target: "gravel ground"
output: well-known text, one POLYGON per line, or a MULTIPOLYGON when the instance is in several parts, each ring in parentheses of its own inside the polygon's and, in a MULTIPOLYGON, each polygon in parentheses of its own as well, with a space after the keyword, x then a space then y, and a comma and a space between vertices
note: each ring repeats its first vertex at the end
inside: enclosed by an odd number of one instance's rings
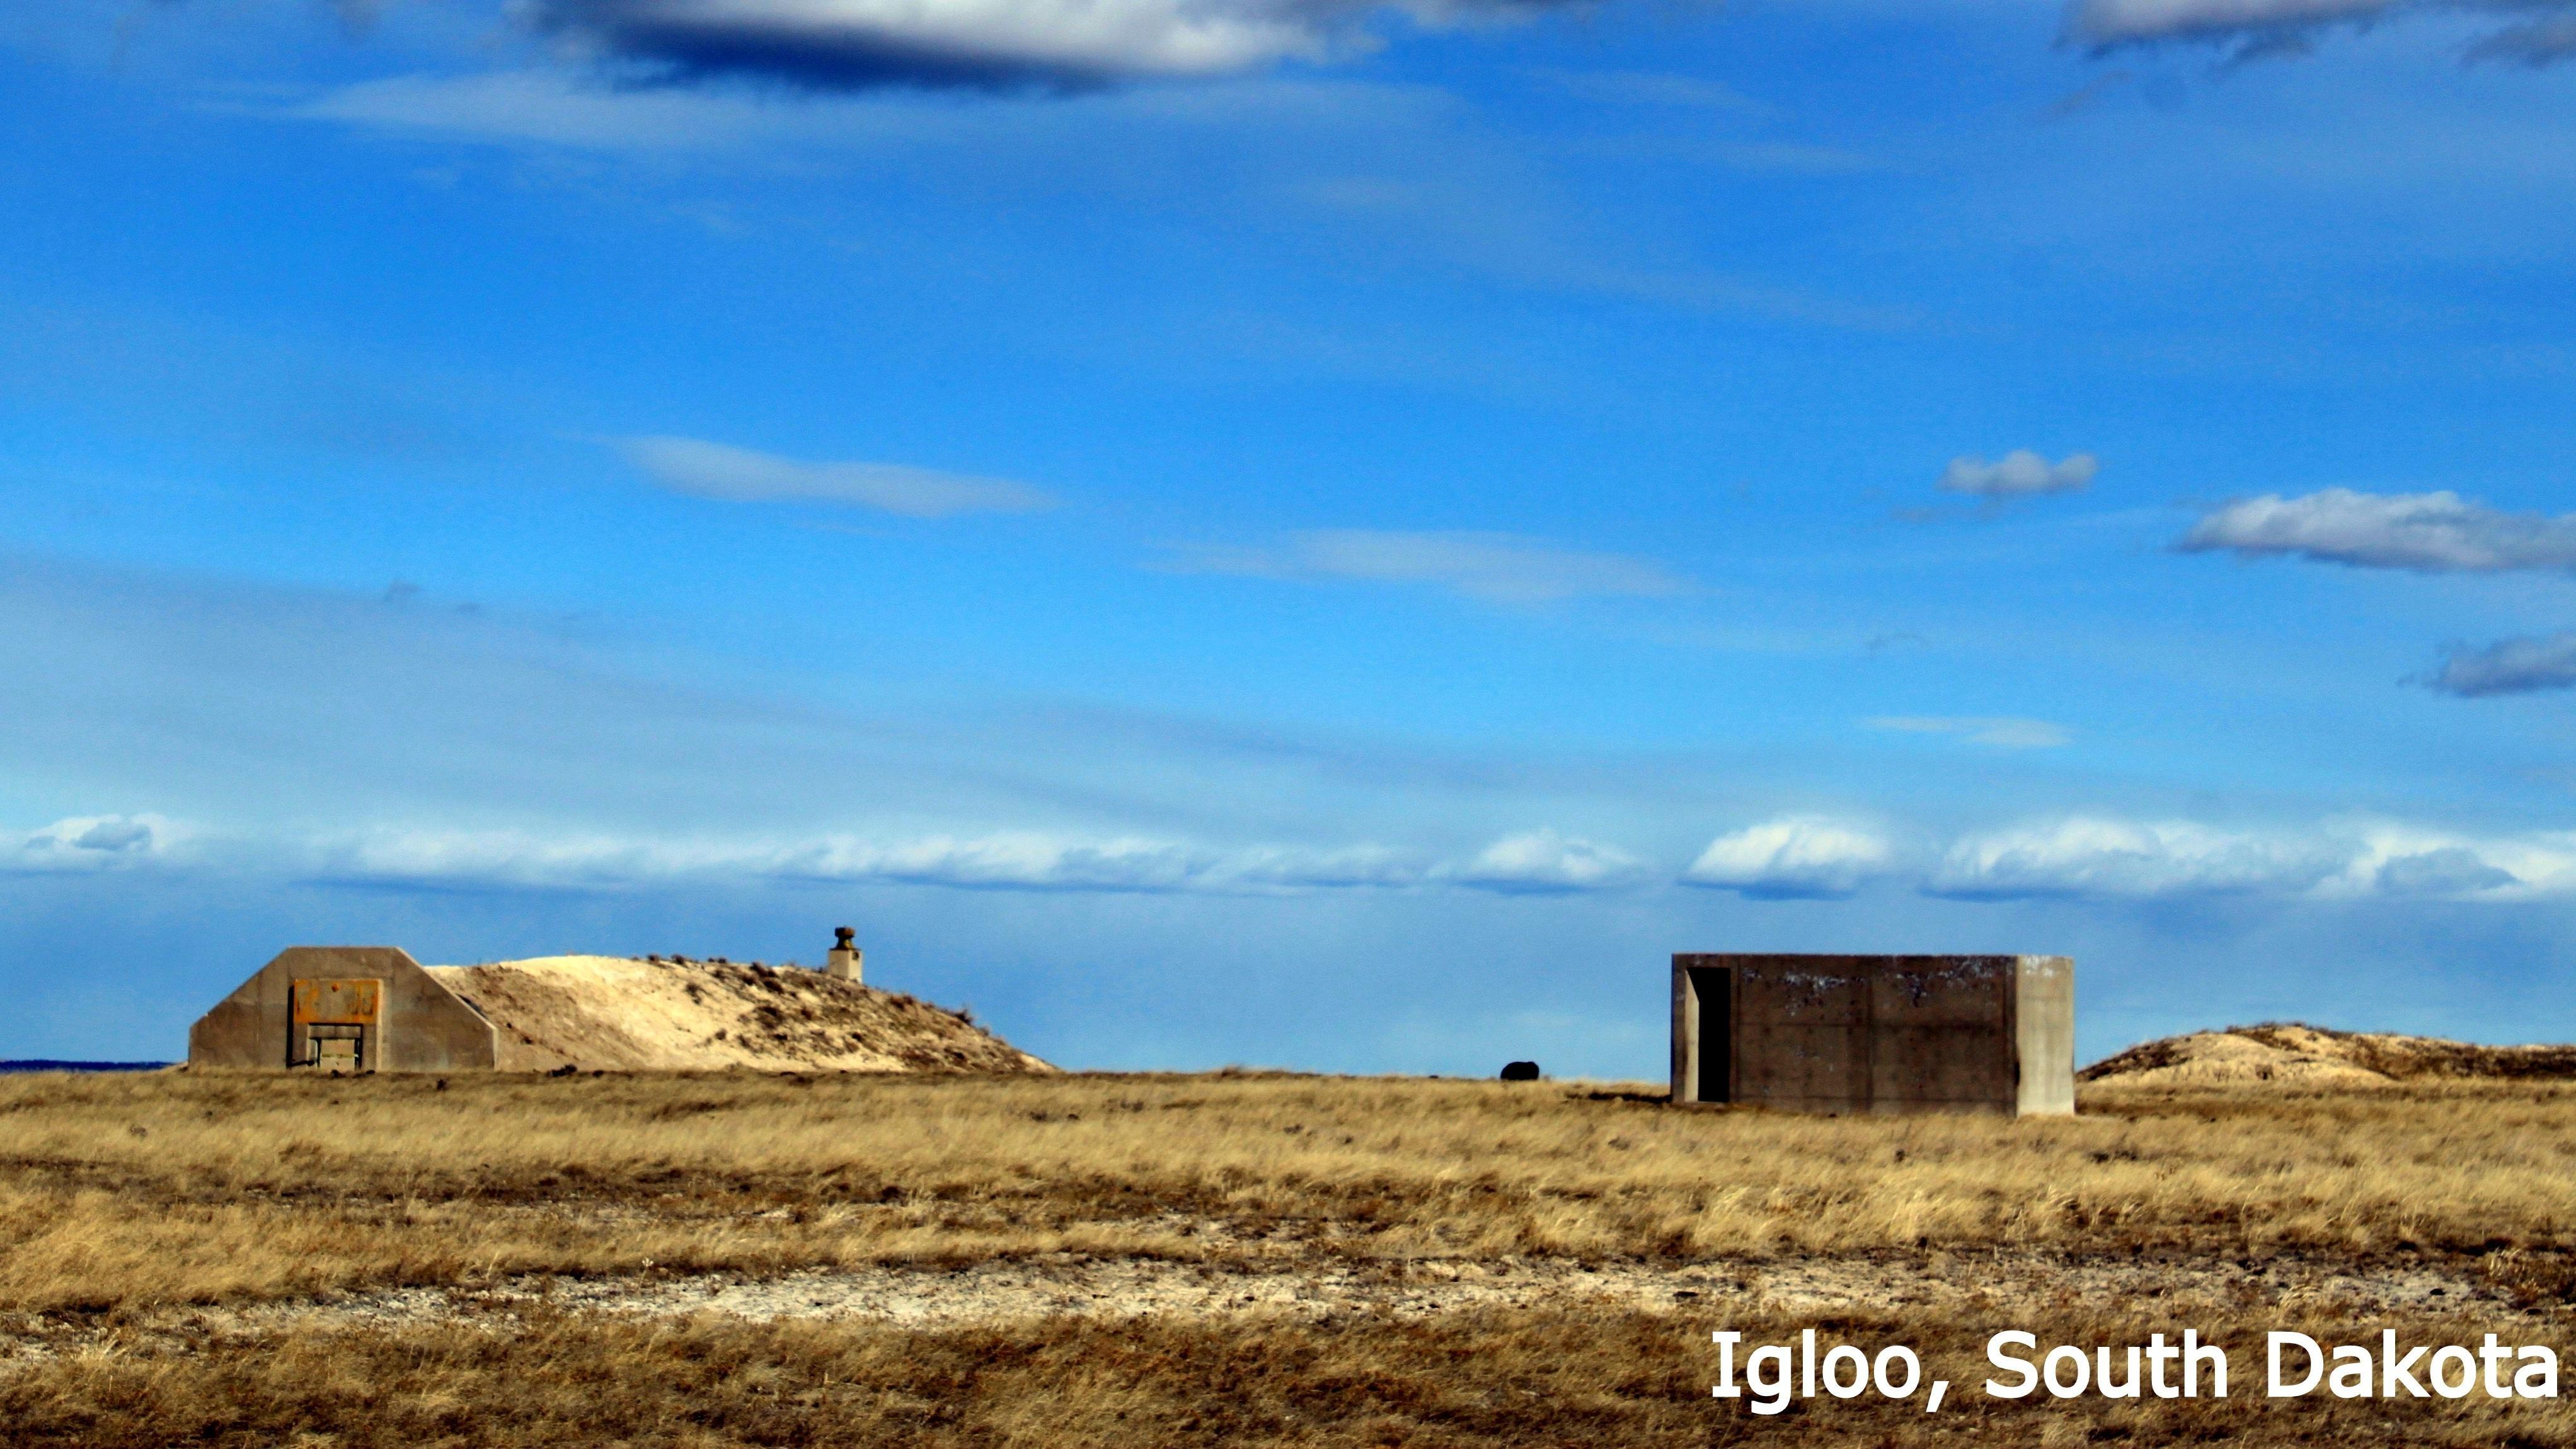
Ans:
POLYGON ((2525 1317, 2472 1277, 2433 1266, 2360 1267, 2297 1260, 2085 1259, 2053 1254, 1933 1254, 1911 1259, 1826 1258, 1669 1265, 1530 1259, 1389 1263, 1338 1261, 1292 1270, 1254 1270, 1201 1264, 1059 1255, 954 1268, 875 1266, 766 1277, 723 1274, 515 1280, 485 1289, 420 1287, 313 1300, 154 1312, 105 1324, 66 1317, 22 1318, 0 1336, 0 1362, 70 1352, 184 1346, 293 1328, 389 1328, 441 1322, 483 1322, 503 1332, 530 1310, 667 1318, 714 1314, 755 1321, 803 1318, 931 1329, 1073 1314, 1096 1317, 1278 1315, 1310 1321, 1346 1314, 1428 1315, 1466 1309, 1524 1309, 1573 1304, 1714 1316, 1747 1310, 1805 1316, 1851 1309, 1950 1308, 1972 1310, 2059 1298, 2156 1300, 2179 1316, 2198 1306, 2337 1305, 2354 1314, 2436 1311, 2475 1304, 2491 1315, 2525 1317))

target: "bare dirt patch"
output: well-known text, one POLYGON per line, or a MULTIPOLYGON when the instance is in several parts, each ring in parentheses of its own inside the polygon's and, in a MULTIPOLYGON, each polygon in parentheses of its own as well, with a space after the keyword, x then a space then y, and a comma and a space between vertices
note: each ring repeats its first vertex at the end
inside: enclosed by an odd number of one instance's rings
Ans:
POLYGON ((481 1288, 415 1287, 271 1303, 113 1315, 19 1315, 0 1342, 0 1363, 148 1342, 164 1347, 282 1333, 454 1326, 513 1332, 533 1313, 636 1319, 721 1318, 746 1322, 813 1321, 945 1330, 1067 1317, 1207 1322, 1251 1317, 1317 1324, 1350 1315, 1403 1318, 1471 1312, 1677 1314, 1720 1318, 2007 1314, 2031 1302, 2150 1303, 2181 1320, 2268 1309, 2356 1317, 2480 1310, 2493 1320, 2537 1324, 2563 1316, 2523 1303, 2492 1278, 2440 1263, 2362 1267, 2295 1257, 2264 1261, 2099 1259, 2011 1252, 1682 1264, 1514 1259, 1379 1264, 1332 1260, 1269 1269, 1064 1254, 951 1268, 884 1266, 780 1274, 652 1273, 593 1278, 523 1277, 481 1288))
POLYGON ((2296 1304, 2357 1314, 2436 1311, 2482 1302, 2513 1313, 2506 1293, 2471 1274, 2433 1265, 2363 1268, 2292 1259, 2260 1263, 2068 1259, 2059 1255, 1975 1254, 1912 1260, 1829 1258, 1730 1264, 1590 1263, 1535 1259, 1390 1264, 1326 1261, 1283 1271, 1147 1260, 1099 1260, 1068 1254, 950 1269, 890 1267, 802 1272, 773 1277, 726 1274, 569 1280, 528 1279, 473 1293, 418 1289, 230 1311, 208 1317, 210 1325, 245 1328, 457 1321, 526 1306, 655 1318, 709 1313, 747 1320, 851 1320, 940 1328, 1066 1315, 1200 1320, 1261 1313, 1320 1319, 1346 1313, 1416 1315, 1475 1310, 1537 1310, 1587 1306, 1639 1311, 1833 1313, 1931 1308, 1944 1312, 2063 1296, 2104 1303, 2154 1298, 2180 1311, 2296 1304))

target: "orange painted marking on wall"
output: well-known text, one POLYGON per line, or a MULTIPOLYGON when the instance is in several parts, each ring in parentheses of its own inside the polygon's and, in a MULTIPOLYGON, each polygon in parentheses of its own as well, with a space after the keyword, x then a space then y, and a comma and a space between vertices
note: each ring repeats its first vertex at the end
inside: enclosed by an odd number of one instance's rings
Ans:
POLYGON ((373 1025, 379 1020, 383 981, 379 979, 296 979, 292 985, 292 1021, 297 1024, 336 1024, 373 1025))

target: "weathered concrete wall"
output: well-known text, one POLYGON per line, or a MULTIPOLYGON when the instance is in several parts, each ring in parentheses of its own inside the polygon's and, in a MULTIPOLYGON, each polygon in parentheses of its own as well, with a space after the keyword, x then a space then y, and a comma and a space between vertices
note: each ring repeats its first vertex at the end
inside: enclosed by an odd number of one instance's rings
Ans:
POLYGON ((1789 1110, 1844 1112, 1975 1110, 2030 1114, 2073 1111, 2073 962, 2060 956, 1857 956, 1685 953, 1673 957, 1673 1101, 1756 1103, 1789 1110))
POLYGON ((2069 1115, 2075 1111, 2074 969, 2071 958, 2052 956, 2023 956, 2018 958, 2018 995, 2015 1021, 2017 1054, 2020 1068, 2017 1110, 2022 1115, 2069 1115))
POLYGON ((296 1064, 311 1027, 340 1028, 337 1034, 364 1045, 360 1069, 430 1072, 494 1067, 495 1039, 492 1025, 399 949, 387 947, 294 947, 273 959, 191 1026, 189 1060, 192 1065, 284 1069, 296 1064), (322 990, 318 982, 381 982, 376 992, 322 990), (298 1020, 296 982, 317 983, 307 988, 303 1022, 298 1020))

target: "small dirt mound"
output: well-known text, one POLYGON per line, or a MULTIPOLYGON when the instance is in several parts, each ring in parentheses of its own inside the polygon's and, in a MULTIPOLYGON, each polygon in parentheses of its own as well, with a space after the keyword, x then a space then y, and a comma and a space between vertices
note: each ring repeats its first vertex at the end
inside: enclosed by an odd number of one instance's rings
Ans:
POLYGON ((916 1072, 1053 1072, 1055 1068, 999 1039, 960 1013, 802 968, 674 959, 658 961, 592 956, 559 956, 483 965, 427 967, 429 973, 497 1027, 502 1070, 714 1070, 916 1072))
POLYGON ((2430 1079, 2576 1079, 2576 1045, 2485 1046, 2429 1037, 2339 1031, 2296 1023, 2267 1023, 2162 1039, 2137 1045, 2076 1073, 2080 1082, 2119 1086, 2216 1085, 2274 1082, 2287 1086, 2367 1087, 2430 1079))

